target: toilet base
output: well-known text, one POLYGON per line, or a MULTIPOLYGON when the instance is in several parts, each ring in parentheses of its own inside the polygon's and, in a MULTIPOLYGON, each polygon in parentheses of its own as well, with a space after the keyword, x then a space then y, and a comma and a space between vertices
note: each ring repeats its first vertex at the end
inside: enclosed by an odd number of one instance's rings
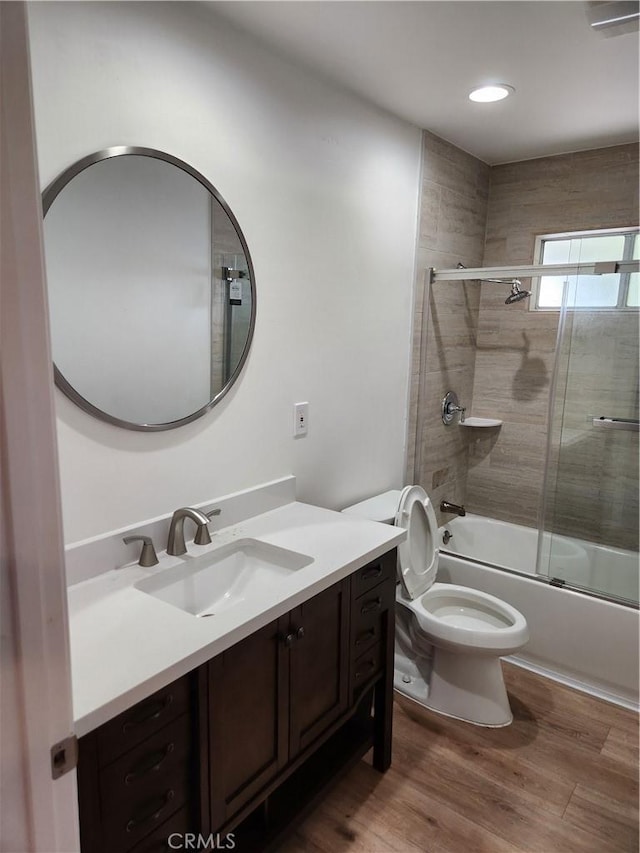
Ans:
POLYGON ((420 671, 413 662, 401 659, 396 653, 394 687, 400 693, 432 711, 476 725, 487 727, 507 727, 513 720, 502 672, 500 658, 494 656, 453 654, 434 647, 428 686, 420 671))
POLYGON ((434 653, 428 699, 428 707, 438 711, 479 725, 497 727, 509 725, 513 718, 507 694, 499 657, 453 653, 434 647, 434 653))

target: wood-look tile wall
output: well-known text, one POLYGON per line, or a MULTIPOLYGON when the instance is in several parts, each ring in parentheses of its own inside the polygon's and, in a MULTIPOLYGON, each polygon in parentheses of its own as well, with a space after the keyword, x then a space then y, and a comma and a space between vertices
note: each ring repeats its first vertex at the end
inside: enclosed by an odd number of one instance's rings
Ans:
MULTIPOLYGON (((507 307, 503 302, 508 290, 497 285, 482 284, 473 393, 473 415, 500 417, 505 422, 491 447, 487 438, 472 449, 467 482, 467 506, 470 511, 533 527, 537 526, 543 487, 550 385, 554 363, 558 313, 531 311, 528 299, 507 307)), ((638 150, 633 144, 492 167, 483 265, 533 264, 535 238, 541 234, 638 225, 638 150)), ((563 487, 560 474, 554 510, 573 505, 574 510, 562 513, 553 529, 570 535, 621 545, 619 525, 602 526, 599 520, 605 497, 590 489, 594 468, 612 477, 611 460, 621 455, 608 453, 596 459, 585 454, 581 464, 571 463, 571 477, 563 487)), ((593 312, 589 324, 583 314, 582 341, 585 358, 597 359, 599 372, 604 362, 601 346, 592 347, 595 335, 623 336, 629 345, 622 360, 616 355, 615 379, 607 378, 618 387, 637 389, 637 343, 634 353, 629 335, 622 335, 626 325, 637 321, 627 315, 593 312)), ((598 379, 590 393, 588 381, 579 382, 562 409, 565 424, 573 418, 582 419, 587 410, 598 404, 596 389, 603 385, 598 379)), ((637 511, 630 502, 624 518, 629 522, 625 547, 637 546, 637 511)), ((554 514, 548 510, 545 521, 549 524, 554 514)))
MULTIPOLYGON (((638 162, 636 146, 630 145, 490 167, 429 133, 424 132, 423 179, 409 438, 407 481, 422 484, 438 507, 441 498, 464 504, 470 512, 537 527, 543 485, 549 397, 554 361, 558 314, 530 311, 527 300, 506 307, 507 286, 475 283, 437 284, 424 290, 422 280, 425 267, 450 268, 461 262, 468 266, 534 263, 534 239, 540 234, 635 225, 638 221, 638 162), (502 418, 502 428, 485 430, 444 427, 440 419, 440 401, 446 390, 455 390, 470 415, 502 418)), ((591 515, 585 512, 586 499, 571 525, 564 516, 556 529, 589 539, 593 526, 591 515)), ((600 541, 608 541, 606 531, 599 534, 600 541)), ((573 466, 571 475, 580 476, 573 466)))
POLYGON ((416 482, 423 486, 431 496, 437 508, 442 497, 458 503, 465 500, 468 463, 468 445, 461 429, 443 426, 440 416, 440 401, 448 390, 455 390, 462 404, 471 400, 476 349, 480 287, 474 283, 424 285, 424 270, 430 267, 441 268, 455 267, 458 262, 477 267, 482 261, 489 187, 489 166, 430 133, 425 132, 423 143, 423 179, 414 330, 414 348, 408 448, 407 482, 416 482), (417 418, 418 398, 422 416, 417 418), (416 428, 418 419, 422 425, 418 435, 416 428))

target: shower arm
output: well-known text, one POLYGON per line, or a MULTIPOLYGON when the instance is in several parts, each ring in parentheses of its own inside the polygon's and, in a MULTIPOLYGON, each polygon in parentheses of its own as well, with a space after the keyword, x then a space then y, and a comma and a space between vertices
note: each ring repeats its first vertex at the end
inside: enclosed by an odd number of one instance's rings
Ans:
MULTIPOLYGON (((510 278, 505 276, 500 278, 496 277, 492 278, 490 277, 479 277, 477 280, 481 282, 485 282, 492 283, 517 285, 519 288, 521 285, 521 281, 517 278, 510 278)), ((463 270, 467 273, 468 268, 462 263, 458 263, 456 268, 459 270, 463 270)))
MULTIPOLYGON (((477 279, 481 282, 497 283, 501 284, 506 283, 510 283, 511 287, 510 293, 505 300, 505 305, 510 305, 530 297, 532 291, 523 290, 521 280, 517 278, 510 279, 506 278, 483 278, 477 279)), ((467 270, 464 264, 458 262, 457 269, 467 270)))
POLYGON ((521 283, 520 279, 514 278, 480 278, 479 281, 483 282, 505 284, 514 284, 516 283, 520 285, 521 283))

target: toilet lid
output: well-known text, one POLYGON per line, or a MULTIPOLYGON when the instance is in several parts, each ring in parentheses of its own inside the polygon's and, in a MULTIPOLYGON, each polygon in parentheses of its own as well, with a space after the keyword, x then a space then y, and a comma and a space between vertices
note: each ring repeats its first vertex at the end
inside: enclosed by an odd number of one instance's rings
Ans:
POLYGON ((407 486, 402 492, 395 520, 395 525, 407 529, 407 538, 398 547, 398 574, 405 591, 410 599, 414 599, 425 592, 433 583, 437 572, 439 549, 437 545, 438 527, 433 507, 425 491, 420 486, 407 486))

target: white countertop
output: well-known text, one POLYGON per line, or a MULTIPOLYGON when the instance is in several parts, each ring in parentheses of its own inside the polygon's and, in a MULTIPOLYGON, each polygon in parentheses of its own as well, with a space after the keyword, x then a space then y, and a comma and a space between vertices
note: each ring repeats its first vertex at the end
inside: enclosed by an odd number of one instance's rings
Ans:
POLYGON ((397 545, 405 536, 405 530, 301 503, 293 502, 216 532, 209 546, 188 545, 189 554, 197 556, 239 538, 254 538, 313 557, 313 562, 284 579, 258 601, 246 600, 210 619, 200 619, 133 587, 135 583, 181 561, 159 553, 160 565, 145 570, 136 564, 109 571, 68 588, 74 719, 76 736, 82 736, 234 644, 397 545))

